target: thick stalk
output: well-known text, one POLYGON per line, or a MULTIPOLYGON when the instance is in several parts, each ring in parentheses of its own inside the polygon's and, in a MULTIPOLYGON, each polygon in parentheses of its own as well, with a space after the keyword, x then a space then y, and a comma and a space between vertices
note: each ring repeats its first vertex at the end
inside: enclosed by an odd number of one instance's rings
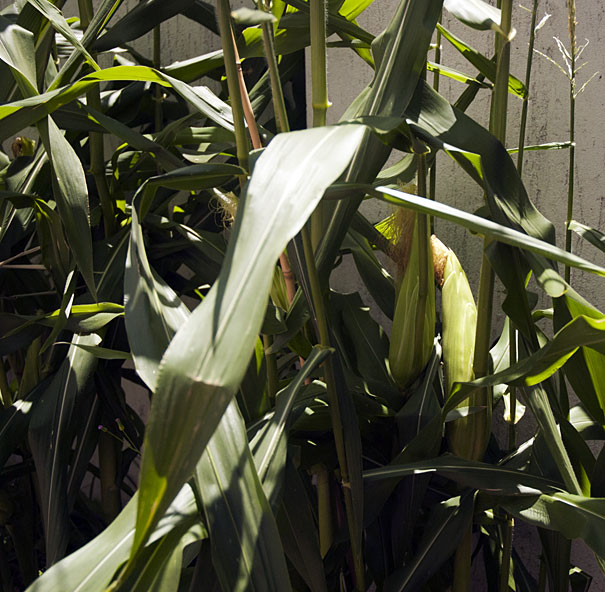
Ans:
POLYGON ((320 546, 320 553, 322 558, 326 556, 333 543, 333 526, 330 489, 330 477, 325 465, 315 465, 311 469, 316 478, 317 482, 318 512, 318 519, 320 546))
POLYGON ((472 524, 471 522, 457 548, 454 563, 454 577, 452 589, 453 592, 470 592, 471 557, 472 553, 472 524))
MULTIPOLYGON (((365 590, 365 582, 364 563, 362 549, 358 547, 356 534, 353 530, 354 523, 353 518, 354 514, 352 492, 350 486, 350 473, 344 440, 344 432, 341 417, 341 411, 337 393, 332 358, 328 357, 324 363, 325 379, 330 405, 331 420, 341 477, 344 498, 352 550, 356 583, 358 590, 365 590)), ((324 298, 321 287, 309 231, 305 226, 302 231, 303 246, 309 280, 319 335, 320 344, 325 347, 330 347, 330 336, 327 319, 324 298)))
POLYGON ((244 115, 241 94, 238 79, 237 65, 232 32, 230 13, 230 8, 228 0, 217 0, 217 19, 219 27, 224 58, 225 69, 234 123, 237 156, 240 166, 246 170, 248 169, 249 147, 248 137, 244 123, 244 115))
POLYGON ((524 155, 525 141, 529 101, 529 92, 533 62, 534 46, 535 42, 538 0, 533 1, 529 43, 526 66, 525 81, 526 95, 523 100, 520 124, 517 161, 517 168, 520 176, 522 176, 524 155))
MULTIPOLYGON (((103 134, 98 132, 89 132, 90 171, 94 179, 100 202, 103 218, 105 236, 108 237, 114 234, 116 230, 115 209, 105 174, 105 163, 103 134)), ((92 0, 78 0, 81 28, 86 31, 94 14, 92 0)), ((100 111, 101 107, 100 91, 99 86, 95 85, 86 93, 87 103, 90 107, 100 111)))
POLYGON ((503 529, 503 542, 502 555, 500 567, 500 571, 499 592, 509 592, 509 584, 510 566, 512 551, 513 528, 514 524, 513 520, 510 516, 506 516, 506 522, 503 529))
MULTIPOLYGON (((277 60, 274 45, 274 32, 271 23, 263 23, 262 28, 263 41, 273 99, 273 104, 277 128, 278 132, 282 133, 290 131, 289 122, 286 109, 284 96, 280 78, 277 60)), ((262 0, 258 5, 264 7, 262 0)))
POLYGON ((110 523, 119 513, 121 508, 120 493, 119 489, 116 483, 116 478, 118 471, 117 455, 118 453, 115 436, 107 431, 101 431, 99 435, 99 442, 98 447, 101 489, 101 503, 105 519, 110 523))
POLYGON ((326 125, 327 110, 330 105, 328 98, 327 81, 326 33, 326 5, 325 0, 310 0, 310 28, 311 62, 312 96, 313 120, 313 127, 317 127, 326 125))
MULTIPOLYGON (((325 126, 327 121, 327 110, 330 105, 328 98, 327 77, 326 16, 326 0, 310 0, 310 35, 311 57, 312 104, 313 114, 313 127, 325 126)), ((328 222, 335 206, 322 200, 311 217, 311 235, 313 248, 316 249, 323 236, 328 222)))

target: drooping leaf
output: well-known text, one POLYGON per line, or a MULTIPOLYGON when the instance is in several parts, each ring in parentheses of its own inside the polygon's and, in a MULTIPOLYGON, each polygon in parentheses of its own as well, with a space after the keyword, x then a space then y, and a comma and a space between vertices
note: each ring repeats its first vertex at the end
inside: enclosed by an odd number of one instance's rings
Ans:
MULTIPOLYGON (((28 588, 26 592, 104 592, 118 569, 129 557, 134 535, 136 514, 137 495, 135 495, 112 523, 94 539, 81 548, 47 570, 28 588)), ((195 518, 198 513, 195 497, 189 485, 185 485, 175 498, 149 542, 150 546, 185 522, 195 518)))
POLYGON ((317 204, 327 186, 339 176, 350 160, 364 133, 361 126, 316 129, 277 136, 257 161, 254 172, 240 205, 223 266, 216 283, 185 326, 177 333, 163 357, 147 429, 141 474, 136 550, 147 538, 161 514, 180 487, 191 475, 200 456, 243 377, 263 319, 275 263, 288 242, 300 229, 317 204))
POLYGON ((242 591, 252 589, 272 591, 286 591, 291 588, 285 559, 275 520, 263 491, 248 444, 245 427, 235 401, 231 403, 224 413, 197 466, 194 477, 202 497, 212 547, 213 563, 222 586, 223 590, 242 591))
POLYGON ((389 576, 384 585, 384 590, 390 592, 411 592, 418 589, 427 581, 454 552, 472 518, 474 502, 474 496, 467 493, 463 496, 450 499, 437 505, 432 511, 416 553, 406 565, 389 576))
POLYGON ((368 192, 385 201, 396 204, 454 222, 476 233, 531 252, 542 256, 605 277, 605 268, 567 252, 547 242, 484 218, 465 212, 444 204, 391 188, 380 186, 375 189, 368 187, 368 192))
MULTIPOLYGON (((440 24, 436 26, 442 34, 459 52, 491 82, 495 82, 496 76, 496 63, 483 55, 444 27, 440 24)), ((509 74, 508 83, 509 92, 523 99, 527 94, 527 90, 521 81, 511 74, 509 74)), ((467 0, 461 0, 461 2, 467 3, 467 0)))
MULTIPOLYGON (((67 501, 67 469, 72 439, 72 413, 78 396, 81 395, 96 367, 96 357, 77 347, 70 347, 68 354, 57 373, 34 408, 29 427, 29 441, 37 471, 42 502, 42 512, 46 542, 46 559, 48 565, 52 565, 62 558, 69 541, 69 523, 67 501)), ((75 336, 74 341, 89 345, 98 345, 100 338, 96 335, 89 336, 75 336)))
POLYGON ((81 273, 92 295, 96 298, 96 289, 93 274, 92 240, 90 224, 88 193, 84 171, 80 160, 74 150, 52 118, 48 118, 40 123, 38 127, 53 170, 53 183, 55 198, 71 251, 81 273))
POLYGON ((481 0, 444 0, 444 8, 462 22, 473 28, 481 30, 487 30, 491 29, 501 32, 501 11, 497 8, 481 0))

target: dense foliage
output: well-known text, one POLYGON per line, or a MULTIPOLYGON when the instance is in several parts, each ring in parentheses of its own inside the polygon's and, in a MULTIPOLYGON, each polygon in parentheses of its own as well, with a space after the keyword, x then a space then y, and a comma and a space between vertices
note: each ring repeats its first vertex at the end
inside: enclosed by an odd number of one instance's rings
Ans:
MULTIPOLYGON (((591 577, 570 564, 570 539, 582 538, 601 563, 605 557, 605 454, 598 443, 605 438, 605 316, 569 285, 569 268, 604 276, 605 269, 555 245, 555 227, 533 206, 521 179, 531 56, 525 83, 509 73, 512 2, 502 0, 500 10, 480 0, 401 0, 386 29, 376 37, 355 22, 373 0, 272 0, 232 12, 228 0, 146 0, 116 17, 123 0, 78 0, 77 17, 61 12, 65 0, 20 0, 0 13, 0 134, 7 151, 0 153, 0 356, 0 530, 1 589, 41 591, 332 590, 469 590, 471 562, 484 563, 486 591, 586 590, 591 577), (326 126, 326 38, 373 66, 375 76, 337 125, 326 126), (220 36, 223 49, 162 67, 160 24, 179 13, 220 36), (486 205, 473 214, 441 203, 435 189, 436 153, 446 152, 484 191, 486 205), (434 216, 482 236, 484 248, 478 293, 473 295, 456 254, 430 233, 434 216), (443 10, 495 40, 495 58, 486 57, 439 24, 443 10), (532 573, 514 543, 513 530, 521 521, 539 529, 540 573, 532 573), (509 93, 525 101, 517 165, 504 146, 509 93), (345 257, 352 260, 371 298, 330 288, 330 275, 345 257), (374 226, 358 210, 364 198, 393 203, 393 216, 374 226), (491 93, 491 119, 485 128, 464 113, 479 93, 491 93), (442 39, 456 47, 468 61, 468 75, 439 62, 442 39), (303 52, 308 45, 311 73, 310 129, 289 131, 305 125, 303 52), (450 102, 431 84, 445 75, 461 83, 461 96, 450 102), (535 434, 522 443, 514 427, 525 406, 535 419, 535 434), (495 276, 506 289, 501 312, 492 309, 495 276), (154 37, 154 56, 141 55, 137 40, 148 33, 154 37), (491 416, 509 424, 505 439, 494 436, 491 416), (581 401, 570 408, 571 391, 581 401)), ((603 234, 572 220, 573 177, 567 227, 603 250, 603 234)), ((575 8, 569 0, 572 111, 575 98, 575 8)), ((574 157, 573 135, 562 147, 574 157)))

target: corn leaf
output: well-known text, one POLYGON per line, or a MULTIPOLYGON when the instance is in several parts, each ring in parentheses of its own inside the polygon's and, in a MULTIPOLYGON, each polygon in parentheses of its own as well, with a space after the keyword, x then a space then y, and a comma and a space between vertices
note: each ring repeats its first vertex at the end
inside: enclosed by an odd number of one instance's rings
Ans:
POLYGON ((361 125, 311 130, 277 136, 257 161, 254 172, 240 205, 223 267, 214 286, 189 320, 174 337, 162 360, 146 434, 141 474, 136 549, 146 540, 158 519, 183 483, 190 477, 200 456, 243 377, 264 317, 275 262, 289 241, 300 229, 319 201, 326 187, 340 175, 350 160, 365 130, 361 125))

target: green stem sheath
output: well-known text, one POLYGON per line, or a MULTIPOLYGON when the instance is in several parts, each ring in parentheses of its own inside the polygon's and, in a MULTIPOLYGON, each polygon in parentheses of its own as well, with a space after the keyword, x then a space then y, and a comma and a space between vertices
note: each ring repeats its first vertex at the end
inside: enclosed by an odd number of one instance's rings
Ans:
MULTIPOLYGON (((350 486, 350 473, 346 451, 342 421, 342 417, 335 380, 332 358, 328 357, 324 364, 325 378, 330 404, 330 410, 332 426, 343 488, 343 492, 351 542, 355 576, 358 590, 365 590, 365 570, 362 549, 358 547, 353 518, 354 514, 354 507, 352 493, 350 486)), ((330 338, 323 292, 322 292, 309 230, 306 226, 302 231, 303 246, 309 280, 319 336, 320 344, 325 347, 330 347, 330 338)))
POLYGON ((237 156, 240 166, 246 170, 248 169, 249 149, 248 136, 244 122, 244 115, 241 95, 239 85, 230 13, 230 8, 228 0, 217 0, 217 19, 219 27, 224 58, 226 76, 234 123, 237 156))
MULTIPOLYGON (((107 181, 105 170, 104 139, 102 132, 89 132, 90 170, 95 182, 103 216, 104 230, 106 238, 111 236, 116 232, 115 205, 107 181)), ((92 0, 78 0, 80 15, 80 22, 82 29, 86 31, 94 15, 92 0)), ((101 108, 100 90, 99 86, 95 85, 86 94, 87 104, 100 112, 101 108)))

